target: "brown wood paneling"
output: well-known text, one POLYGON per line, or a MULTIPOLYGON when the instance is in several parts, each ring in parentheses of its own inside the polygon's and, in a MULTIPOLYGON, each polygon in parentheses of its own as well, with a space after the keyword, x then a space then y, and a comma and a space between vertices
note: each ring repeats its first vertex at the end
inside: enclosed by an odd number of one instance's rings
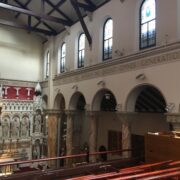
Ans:
POLYGON ((155 135, 147 134, 145 137, 145 158, 146 162, 155 162, 167 160, 180 160, 180 138, 176 138, 168 135, 155 135))

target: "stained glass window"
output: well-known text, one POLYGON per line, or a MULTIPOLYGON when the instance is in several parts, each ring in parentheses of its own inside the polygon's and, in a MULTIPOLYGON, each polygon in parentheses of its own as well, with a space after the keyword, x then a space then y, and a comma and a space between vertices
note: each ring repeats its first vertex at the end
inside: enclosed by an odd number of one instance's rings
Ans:
POLYGON ((61 47, 61 51, 60 64, 60 73, 63 73, 65 70, 65 65, 66 51, 66 45, 64 42, 61 47))
POLYGON ((46 73, 45 71, 45 77, 48 78, 49 76, 49 71, 50 57, 50 52, 48 51, 46 55, 46 66, 45 64, 46 68, 45 66, 46 73))
POLYGON ((144 0, 141 6, 140 13, 140 47, 141 49, 153 46, 156 44, 156 4, 155 0, 144 0))
POLYGON ((103 35, 104 36, 103 39, 103 60, 106 60, 112 58, 112 54, 113 38, 113 21, 110 17, 109 20, 108 18, 104 24, 103 35))
POLYGON ((78 68, 84 67, 84 63, 85 53, 85 35, 83 32, 81 35, 80 33, 78 44, 78 68))

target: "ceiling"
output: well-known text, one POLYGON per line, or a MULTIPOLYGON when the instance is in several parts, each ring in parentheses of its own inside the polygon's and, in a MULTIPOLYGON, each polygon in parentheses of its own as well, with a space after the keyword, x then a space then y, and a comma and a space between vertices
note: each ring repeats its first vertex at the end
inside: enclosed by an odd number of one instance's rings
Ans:
POLYGON ((30 32, 36 32, 44 35, 45 36, 54 35, 54 36, 62 32, 66 27, 66 29, 74 24, 75 22, 80 21, 83 29, 90 44, 91 44, 91 38, 86 25, 82 17, 87 16, 85 15, 91 16, 94 11, 101 6, 110 1, 111 0, 0 0, 0 24, 10 26, 17 28, 25 29, 30 32))

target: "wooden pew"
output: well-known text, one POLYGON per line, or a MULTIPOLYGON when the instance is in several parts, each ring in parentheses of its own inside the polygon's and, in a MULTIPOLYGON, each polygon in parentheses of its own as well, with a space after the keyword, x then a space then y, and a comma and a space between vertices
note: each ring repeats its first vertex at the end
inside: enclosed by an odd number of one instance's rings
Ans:
POLYGON ((165 174, 170 173, 177 172, 179 171, 180 173, 180 167, 178 168, 171 168, 162 170, 158 170, 150 172, 142 173, 134 175, 122 177, 119 176, 118 178, 111 178, 111 180, 128 180, 141 179, 143 178, 146 179, 151 177, 155 177, 161 175, 161 174, 165 174))
POLYGON ((131 167, 127 168, 124 168, 120 170, 123 171, 128 171, 136 169, 142 169, 152 171, 152 170, 161 169, 165 168, 169 166, 169 164, 173 162, 172 160, 167 160, 169 161, 164 161, 156 163, 149 164, 145 164, 131 167))
POLYGON ((169 180, 171 178, 176 178, 180 179, 180 171, 174 171, 176 172, 165 173, 160 175, 152 176, 154 177, 142 178, 138 180, 169 180))
POLYGON ((170 163, 169 162, 168 167, 180 167, 180 161, 174 161, 170 163))
POLYGON ((105 173, 98 175, 82 176, 74 178, 71 178, 71 180, 100 180, 119 177, 130 175, 136 175, 140 173, 152 171, 158 169, 166 168, 169 164, 169 163, 173 162, 170 160, 169 161, 165 161, 156 163, 150 164, 141 165, 127 168, 120 169, 118 173, 113 172, 111 173, 105 173))

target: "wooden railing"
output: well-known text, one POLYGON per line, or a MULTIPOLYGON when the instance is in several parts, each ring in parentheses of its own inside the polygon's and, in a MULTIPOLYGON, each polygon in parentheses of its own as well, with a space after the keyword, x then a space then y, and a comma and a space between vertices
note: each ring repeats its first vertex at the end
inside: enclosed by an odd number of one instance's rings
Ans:
POLYGON ((55 160, 68 159, 77 158, 84 157, 89 156, 87 157, 93 156, 97 156, 103 154, 115 154, 119 153, 132 151, 132 149, 123 149, 125 150, 121 150, 105 151, 100 152, 88 153, 78 154, 72 155, 68 155, 59 157, 45 158, 33 160, 18 161, 14 162, 10 162, 0 163, 0 167, 2 166, 11 165, 15 165, 26 164, 31 163, 42 162, 55 160))
MULTIPOLYGON (((67 170, 65 169, 61 169, 51 170, 51 169, 44 171, 39 170, 31 172, 28 172, 20 174, 13 174, 12 176, 4 177, 0 178, 0 179, 5 180, 22 180, 26 179, 27 180, 35 180, 33 179, 40 180, 65 179, 70 178, 70 180, 104 180, 108 179, 115 180, 137 180, 135 179, 142 180, 159 180, 164 179, 168 180, 172 178, 179 179, 180 179, 180 161, 174 161, 168 160, 170 161, 165 161, 156 163, 140 165, 126 168, 118 169, 115 170, 115 171, 97 174, 95 173, 89 173, 89 175, 82 175, 78 177, 72 178, 71 173, 73 169, 70 169, 68 172, 67 178, 62 178, 62 174, 67 170)), ((81 169, 78 167, 80 169, 75 169, 75 171, 79 171, 81 169)), ((92 169, 92 166, 89 166, 89 169, 92 169)), ((48 158, 48 160, 51 159, 55 159, 53 158, 48 158)), ((76 158, 79 155, 75 155, 76 158)), ((13 163, 7 163, 10 164, 15 164, 13 163)), ((68 158, 70 158, 69 155, 68 158)))
MULTIPOLYGON (((77 159, 83 158, 83 161, 73 165, 78 165, 88 164, 89 162, 90 157, 95 156, 99 156, 103 154, 108 154, 106 155, 113 154, 122 154, 122 152, 128 152, 133 150, 131 149, 126 149, 124 150, 105 151, 101 152, 87 153, 73 155, 69 155, 58 157, 45 158, 33 160, 29 160, 12 162, 8 162, 0 163, 0 169, 2 173, 7 176, 9 171, 10 172, 13 173, 29 171, 34 171, 50 169, 55 168, 59 168, 59 164, 57 167, 56 165, 61 163, 57 163, 57 162, 63 160, 65 161, 69 159, 79 158, 77 159), (51 162, 54 161, 55 166, 51 167, 49 164, 49 162, 51 162), (46 168, 40 166, 43 165, 46 164, 46 168), (23 166, 27 167, 29 168, 23 168, 23 166), (15 169, 19 169, 20 170, 15 170, 15 169)), ((73 164, 66 164, 65 162, 65 166, 62 167, 71 167, 68 165, 72 165, 73 164)), ((72 160, 71 162, 73 162, 72 160)))

